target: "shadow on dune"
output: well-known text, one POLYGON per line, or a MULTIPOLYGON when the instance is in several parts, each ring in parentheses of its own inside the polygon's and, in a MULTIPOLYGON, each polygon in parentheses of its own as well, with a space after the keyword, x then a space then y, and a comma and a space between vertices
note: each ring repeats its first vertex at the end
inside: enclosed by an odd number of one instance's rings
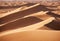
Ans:
POLYGON ((39 22, 43 20, 41 20, 35 17, 31 16, 31 17, 21 19, 11 23, 5 25, 0 27, 0 32, 13 29, 19 28, 31 25, 39 22))
POLYGON ((45 26, 47 26, 47 27, 52 29, 55 30, 60 30, 60 22, 58 21, 54 21, 56 20, 53 21, 45 26))
POLYGON ((54 12, 49 11, 47 14, 56 18, 56 17, 60 18, 60 15, 56 14, 52 13, 54 12))
POLYGON ((11 14, 2 18, 0 18, 1 23, 0 24, 2 24, 13 20, 19 18, 26 16, 30 14, 36 13, 42 11, 49 11, 47 10, 51 11, 53 11, 49 9, 42 5, 38 5, 40 6, 37 6, 33 8, 26 10, 19 12, 11 14))
POLYGON ((16 6, 0 6, 0 9, 5 9, 14 8, 18 8, 24 6, 29 6, 34 5, 34 3, 32 4, 33 3, 30 3, 22 5, 18 6, 20 5, 16 6))
POLYGON ((56 30, 60 30, 60 20, 59 22, 57 18, 60 18, 60 15, 55 14, 51 12, 48 12, 47 14, 53 17, 55 17, 55 20, 48 24, 46 26, 52 29, 56 30))
MULTIPOLYGON (((50 9, 46 8, 46 6, 40 5, 38 6, 37 6, 33 8, 23 11, 12 14, 5 17, 4 18, 0 18, 1 23, 0 24, 1 24, 14 20, 25 16, 31 14, 36 13, 42 11, 53 11, 50 9)), ((18 20, 18 21, 10 23, 1 27, 0 28, 1 32, 4 31, 14 29, 27 26, 30 25, 40 22, 41 20, 35 17, 29 17, 27 18, 18 20)), ((57 29, 59 30, 60 28, 59 29, 60 25, 59 21, 58 23, 55 21, 52 22, 46 25, 47 26, 50 28, 58 30, 57 29), (58 26, 58 24, 59 24, 59 25, 58 26), (54 28, 54 26, 55 26, 55 27, 54 28)), ((49 15, 52 14, 51 16, 52 16, 56 17, 55 13, 54 15, 50 12, 48 13, 49 15)), ((56 15, 59 17, 60 17, 60 16, 56 15)))

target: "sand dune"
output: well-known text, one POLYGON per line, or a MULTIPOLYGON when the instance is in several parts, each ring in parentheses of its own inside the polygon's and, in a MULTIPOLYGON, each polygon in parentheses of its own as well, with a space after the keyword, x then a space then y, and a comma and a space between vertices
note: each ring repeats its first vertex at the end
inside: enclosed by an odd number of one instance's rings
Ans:
MULTIPOLYGON (((20 5, 17 7, 16 8, 13 8, 14 6, 12 6, 12 8, 8 8, 8 6, 6 6, 7 8, 5 9, 5 8, 1 8, 1 10, 3 10, 4 11, 4 9, 8 11, 8 9, 11 9, 11 11, 3 13, 2 15, 0 14, 0 41, 60 41, 60 14, 59 14, 60 12, 57 12, 57 11, 60 11, 60 9, 59 8, 60 8, 60 7, 56 7, 59 6, 58 4, 57 5, 52 5, 50 4, 50 5, 46 5, 47 3, 44 4, 44 3, 37 3, 37 4, 36 3, 28 3, 20 6, 20 5), (13 8, 13 10, 12 9, 13 8), (58 9, 59 9, 59 10, 58 9)), ((11 7, 10 5, 9 7, 11 7)), ((1 12, 1 11, 0 11, 1 12)))

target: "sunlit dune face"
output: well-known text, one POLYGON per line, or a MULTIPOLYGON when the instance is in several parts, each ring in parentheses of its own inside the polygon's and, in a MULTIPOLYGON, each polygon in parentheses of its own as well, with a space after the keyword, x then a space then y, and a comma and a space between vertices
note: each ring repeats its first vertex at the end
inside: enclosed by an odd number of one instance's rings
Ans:
POLYGON ((0 36, 1 39, 0 40, 3 41, 60 41, 60 32, 58 31, 52 31, 54 30, 50 31, 44 30, 45 31, 41 30, 37 30, 33 31, 28 31, 17 33, 12 34, 1 37, 0 36))

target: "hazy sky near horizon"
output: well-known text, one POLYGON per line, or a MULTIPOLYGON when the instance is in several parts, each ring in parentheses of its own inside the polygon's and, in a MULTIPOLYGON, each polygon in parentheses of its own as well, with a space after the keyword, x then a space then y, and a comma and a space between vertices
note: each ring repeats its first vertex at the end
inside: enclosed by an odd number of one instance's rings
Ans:
POLYGON ((1 1, 60 1, 60 0, 0 0, 1 1))

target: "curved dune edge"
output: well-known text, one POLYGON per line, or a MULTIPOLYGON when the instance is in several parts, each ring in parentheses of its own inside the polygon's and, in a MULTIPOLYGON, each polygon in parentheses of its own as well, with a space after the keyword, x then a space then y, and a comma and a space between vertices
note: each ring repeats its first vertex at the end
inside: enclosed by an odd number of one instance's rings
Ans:
POLYGON ((41 4, 39 3, 36 4, 32 6, 24 8, 26 9, 21 10, 24 6, 16 9, 16 10, 6 13, 5 14, 5 15, 0 16, 0 18, 2 18, 8 15, 18 12, 26 10, 32 8, 36 6, 39 6, 41 4))
POLYGON ((28 26, 25 27, 12 30, 3 32, 0 34, 0 36, 2 36, 14 33, 19 32, 32 30, 36 30, 37 29, 44 26, 45 25, 51 22, 56 18, 53 17, 51 17, 41 22, 28 26))
POLYGON ((1 26, 3 26, 9 23, 14 22, 20 19, 25 18, 32 16, 43 15, 47 13, 49 11, 42 12, 44 11, 40 11, 40 12, 35 13, 25 16, 21 18, 16 19, 6 23, 0 25, 1 26), (42 14, 41 15, 41 13, 42 13, 42 14))

